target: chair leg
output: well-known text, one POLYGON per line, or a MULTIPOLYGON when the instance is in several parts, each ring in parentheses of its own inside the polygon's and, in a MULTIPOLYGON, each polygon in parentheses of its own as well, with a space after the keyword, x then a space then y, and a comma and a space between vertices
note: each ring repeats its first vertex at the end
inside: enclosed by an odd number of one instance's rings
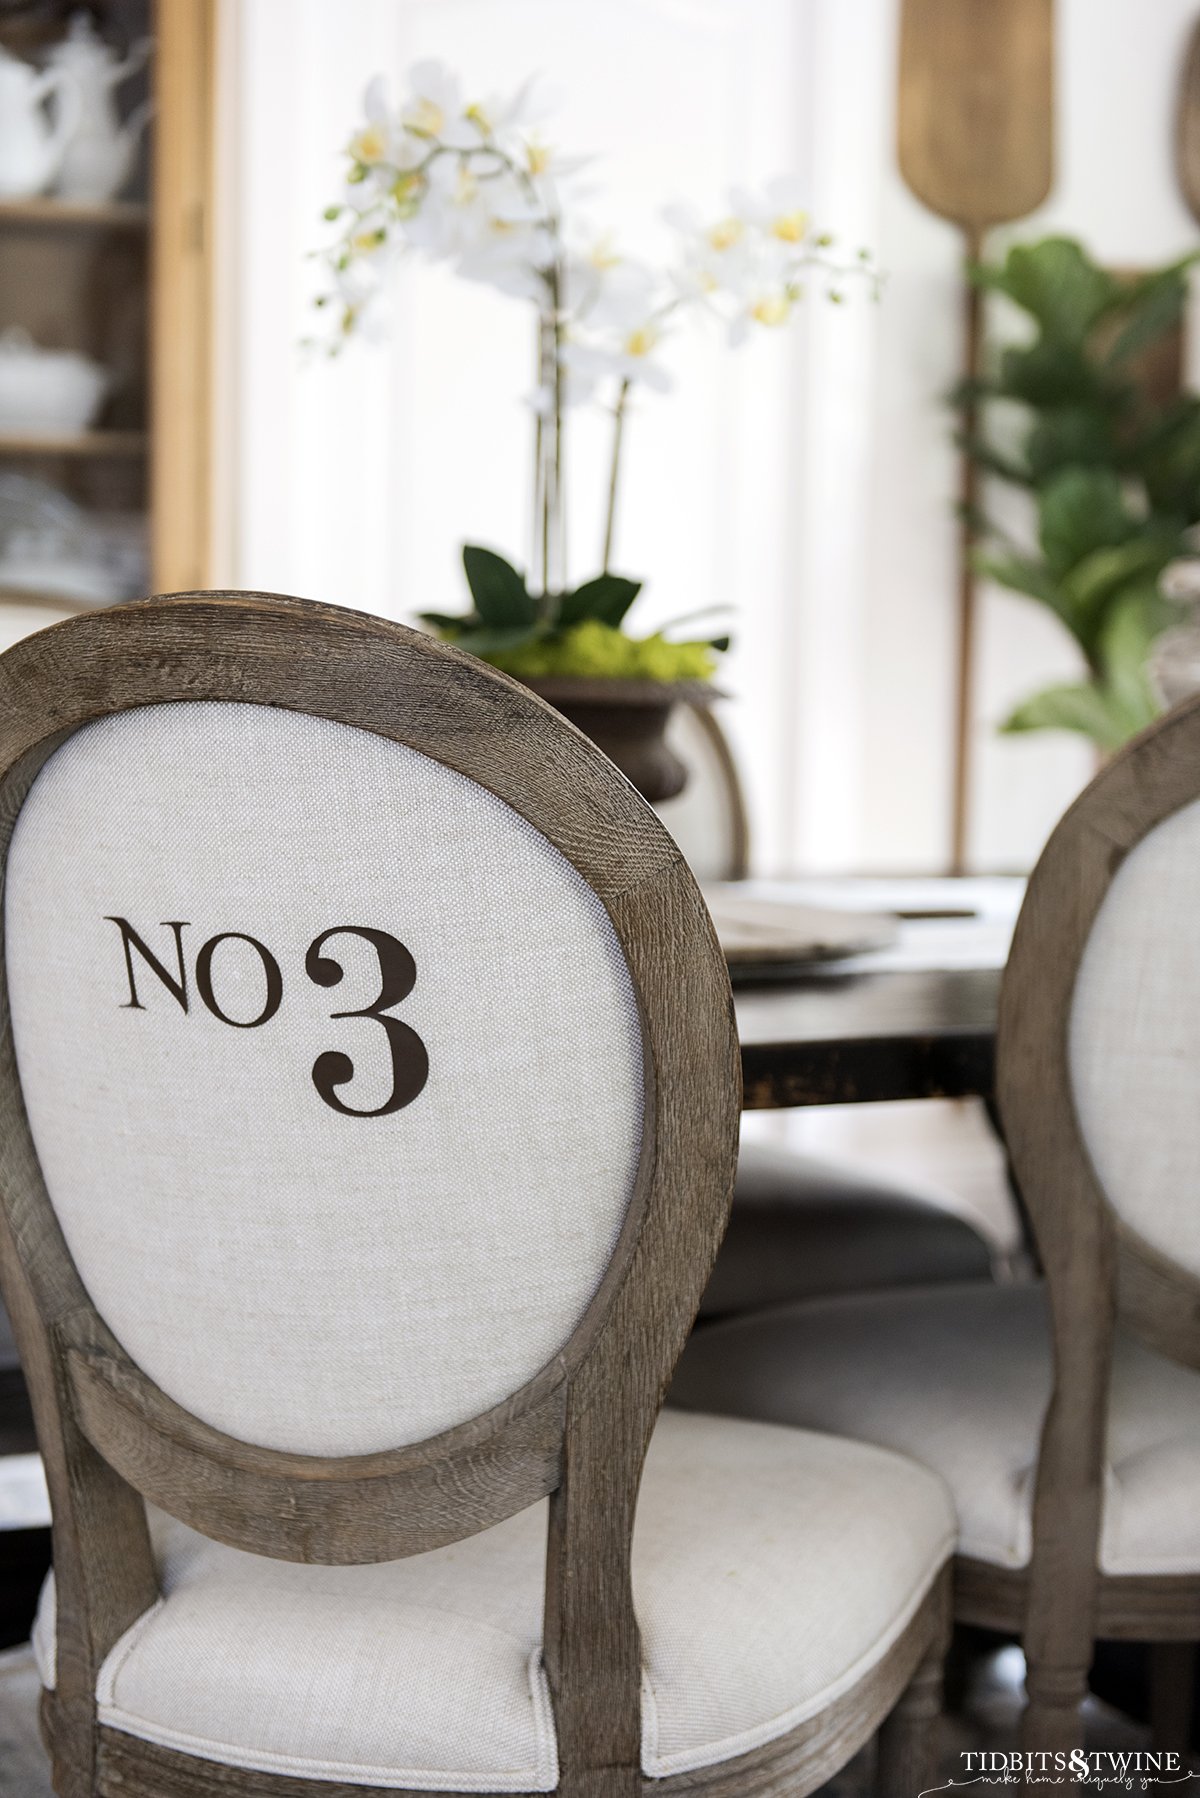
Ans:
POLYGON ((1021 1748, 1031 1753, 1067 1753, 1083 1746, 1082 1704, 1087 1692, 1088 1660, 1070 1665, 1053 1665, 1027 1658, 1026 1679, 1027 1701, 1021 1724, 1021 1748))
POLYGON ((941 1635, 919 1664, 908 1686, 878 1732, 877 1792, 880 1798, 913 1798, 936 1785, 946 1643, 941 1635))
POLYGON ((1175 1751, 1186 1766, 1190 1751, 1197 1656, 1197 1644, 1186 1642, 1153 1643, 1149 1650, 1149 1689, 1152 1745, 1156 1750, 1175 1751))

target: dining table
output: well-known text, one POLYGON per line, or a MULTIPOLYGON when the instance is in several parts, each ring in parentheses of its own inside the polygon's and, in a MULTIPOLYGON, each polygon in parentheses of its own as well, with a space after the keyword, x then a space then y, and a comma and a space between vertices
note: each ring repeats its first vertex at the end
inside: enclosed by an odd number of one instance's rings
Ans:
POLYGON ((758 1110, 881 1101, 992 1096, 1000 981, 1025 883, 1018 877, 755 880, 706 887, 705 893, 730 964, 742 1058, 745 1109, 758 1110), (756 950, 755 931, 760 925, 764 948, 756 950), (805 917, 815 921, 806 941, 805 917))

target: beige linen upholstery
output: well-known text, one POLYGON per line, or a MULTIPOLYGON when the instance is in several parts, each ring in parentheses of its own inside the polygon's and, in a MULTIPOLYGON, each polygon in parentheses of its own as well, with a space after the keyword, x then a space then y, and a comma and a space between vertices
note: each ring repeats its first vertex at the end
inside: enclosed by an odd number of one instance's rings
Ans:
MULTIPOLYGON (((974 1286, 819 1300, 708 1327, 693 1337, 681 1361, 670 1396, 671 1403, 830 1431, 911 1453, 944 1478, 954 1494, 959 1517, 959 1552, 1001 1566, 1022 1567, 1030 1557, 1032 1481, 1051 1377, 1045 1297, 1042 1288, 974 1286)), ((1200 1572, 1200 1376, 1118 1335, 1113 1373, 1100 1566, 1108 1574, 1200 1572)))
POLYGON ((993 1272, 992 1250, 979 1230, 966 1218, 935 1199, 828 1160, 767 1142, 742 1142, 730 1223, 700 1308, 701 1318, 740 1314, 804 1298, 889 1287, 991 1279, 993 1272))
POLYGON ((1200 1164, 1200 1120, 1196 1076, 1200 1061, 1200 958, 1193 949, 1200 911, 1200 800, 1183 807, 1148 833, 1122 862, 1103 900, 1081 960, 1071 1012, 1070 1067, 1077 1112, 1092 1163, 1112 1207, 1151 1246, 1194 1275, 1200 1272, 1196 1171, 1200 1164))
MULTIPOLYGON (((450 1547, 381 1566, 325 1568, 263 1560, 212 1543, 160 1515, 154 1523, 165 1596, 118 1642, 101 1671, 98 1691, 103 1724, 222 1763, 311 1777, 451 1791, 552 1791, 557 1779, 554 1722, 540 1659, 546 1519, 541 1505, 450 1547)), ((643 1651, 643 1771, 655 1778, 721 1762, 778 1738, 854 1685, 880 1660, 916 1610, 954 1544, 953 1508, 941 1482, 913 1462, 863 1445, 759 1425, 666 1413, 652 1440, 639 1502, 632 1566, 643 1651)), ((47 1584, 34 1640, 44 1681, 54 1683, 54 1589, 47 1584)))
POLYGON ((9 854, 6 905, 9 990, 21 1082, 40 1163, 72 1257, 97 1308, 131 1357, 168 1395, 210 1425, 253 1444, 316 1455, 362 1454, 427 1438, 504 1400, 561 1350, 597 1289, 622 1226, 638 1163, 644 1087, 640 1027, 628 970, 601 900, 546 838, 485 789, 411 749, 350 727, 265 706, 204 702, 141 707, 80 730, 44 766, 20 815, 9 854), (380 995, 382 966, 375 948, 345 928, 387 931, 412 955, 416 980, 386 1014, 419 1036, 429 1076, 413 1100, 387 1115, 345 1115, 319 1096, 314 1069, 321 1057, 354 1063, 339 1095, 358 1114, 383 1107, 393 1089, 389 1038, 377 1017, 354 1015, 380 995), (137 1007, 116 918, 125 918, 184 991, 185 1006, 137 950, 131 956, 137 1007), (322 985, 305 965, 319 938, 337 928, 323 950, 345 973, 322 985), (208 975, 222 1018, 203 999, 199 951, 218 936, 208 975), (276 962, 276 1011, 252 1028, 271 1000, 266 960, 249 936, 276 962), (181 967, 170 921, 183 922, 181 967))

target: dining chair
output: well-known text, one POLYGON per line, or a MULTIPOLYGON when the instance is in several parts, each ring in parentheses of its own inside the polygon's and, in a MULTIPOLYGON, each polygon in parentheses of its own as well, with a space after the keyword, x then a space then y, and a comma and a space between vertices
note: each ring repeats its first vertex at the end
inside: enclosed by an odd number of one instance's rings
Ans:
POLYGON ((453 648, 365 615, 270 596, 196 593, 145 602, 58 626, 0 657, 0 859, 6 879, 0 1021, 0 1275, 27 1373, 53 1508, 54 1566, 34 1633, 56 1789, 62 1798, 287 1798, 428 1791, 783 1798, 815 1789, 879 1729, 885 1792, 911 1798, 927 1772, 946 1626, 953 1513, 943 1482, 904 1457, 822 1436, 709 1418, 656 1418, 727 1220, 741 1095, 727 972, 693 877, 655 816, 591 743, 522 687, 453 648))
MULTIPOLYGON (((741 1146, 730 1224, 700 1308, 701 1320, 741 1314, 792 1299, 945 1281, 991 1280, 996 1274, 996 1249, 965 1211, 898 1178, 869 1173, 831 1157, 799 1151, 789 1145, 745 1137, 741 1146)), ((667 739, 690 773, 684 792, 656 808, 700 881, 736 881, 748 875, 750 846, 748 812, 734 751, 712 705, 681 703, 673 709, 667 739)))
MULTIPOLYGON (((1200 1221, 1195 1175, 1200 1162, 1200 967, 1193 936, 1200 905, 1200 703, 1190 702, 1159 721, 1105 766, 1053 832, 1028 886, 1003 984, 998 1039, 998 1096, 1008 1146, 1044 1264, 1045 1284, 920 1290, 789 1306, 699 1334, 682 1362, 671 1396, 680 1405, 842 1433, 914 1454, 942 1474, 955 1494, 960 1521, 954 1604, 959 1619, 1021 1635, 1027 1662, 1026 1747, 1063 1752, 1080 1744, 1080 1714, 1095 1637, 1153 1643, 1158 1671, 1182 1675, 1190 1699, 1189 1647, 1200 1640, 1200 1221)), ((1171 1748, 1187 1745, 1187 1702, 1160 1679, 1158 1714, 1173 1713, 1171 1748)))

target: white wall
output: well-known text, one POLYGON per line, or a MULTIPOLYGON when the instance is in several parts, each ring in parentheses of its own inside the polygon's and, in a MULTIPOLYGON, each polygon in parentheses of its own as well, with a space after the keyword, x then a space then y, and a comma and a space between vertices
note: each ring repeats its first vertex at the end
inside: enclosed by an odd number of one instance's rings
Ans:
MULTIPOLYGON (((636 239, 653 233, 658 205, 678 196, 715 206, 727 184, 793 169, 807 184, 816 218, 876 248, 891 277, 881 306, 812 307, 791 340, 756 343, 735 358, 705 341, 682 349, 675 396, 646 402, 632 432, 618 564, 649 579, 645 624, 716 601, 735 604, 738 645, 723 679, 751 795, 760 867, 937 869, 947 857, 955 611, 952 453, 940 400, 960 357, 957 234, 909 197, 892 165, 896 0, 225 0, 227 169, 221 580, 319 596, 397 616, 458 601, 457 545, 473 537, 525 554, 527 426, 517 401, 529 382, 528 327, 520 306, 414 266, 399 278, 392 343, 327 363, 299 356, 318 271, 306 255, 321 239, 320 209, 338 186, 338 155, 369 74, 440 53, 483 88, 542 69, 564 93, 561 136, 569 148, 600 150, 605 215, 636 239)), ((1060 0, 1060 175, 1049 205, 1019 233, 1069 228, 1117 264, 1166 259, 1195 240, 1168 167, 1173 89, 1192 0, 1060 0)), ((1026 865, 1091 766, 1087 747, 1060 738, 996 739, 993 724, 1017 696, 1071 669, 1071 646, 1031 604, 988 593, 982 613, 973 861, 988 868, 1026 865)), ((576 572, 584 575, 598 531, 601 440, 584 430, 573 448, 576 572)))

